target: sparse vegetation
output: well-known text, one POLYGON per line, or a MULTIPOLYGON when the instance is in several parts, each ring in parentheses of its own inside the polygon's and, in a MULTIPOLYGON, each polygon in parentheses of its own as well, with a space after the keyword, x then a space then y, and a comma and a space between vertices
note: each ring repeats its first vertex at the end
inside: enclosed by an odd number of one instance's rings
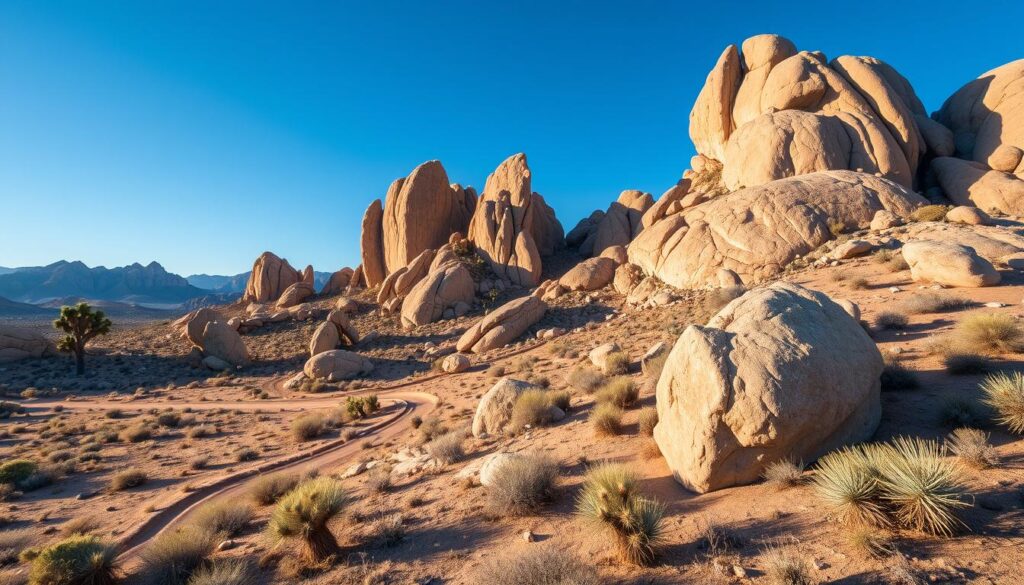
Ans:
POLYGON ((639 391, 632 379, 627 376, 616 376, 605 383, 596 393, 595 398, 599 403, 606 403, 613 404, 621 408, 625 408, 633 405, 639 399, 639 391))
POLYGON ((610 403, 598 403, 592 410, 590 414, 589 419, 595 431, 598 436, 611 436, 618 435, 621 431, 621 420, 623 413, 622 409, 610 403))
POLYGON ((900 311, 911 314, 924 314, 958 310, 970 307, 973 303, 967 299, 947 293, 938 293, 925 292, 915 294, 898 304, 900 311))
POLYGON ((462 430, 455 430, 436 438, 427 444, 426 448, 433 458, 446 465, 454 463, 461 460, 465 455, 463 444, 467 434, 462 430))
POLYGON ((1024 330, 1015 317, 999 313, 982 313, 967 316, 958 323, 953 334, 954 343, 953 347, 963 352, 971 353, 994 354, 1020 352, 1024 347, 1024 330))
POLYGON ((906 328, 908 324, 908 318, 904 314, 893 311, 885 311, 880 313, 876 316, 875 325, 878 330, 901 330, 906 328))
POLYGON ((205 532, 226 537, 234 536, 240 533, 252 519, 253 511, 249 504, 226 501, 216 501, 207 504, 197 510, 192 520, 192 524, 205 532))
POLYGON ((555 461, 546 455, 538 453, 526 453, 513 456, 495 470, 492 483, 487 490, 488 503, 491 513, 497 516, 517 516, 535 512, 544 504, 553 499, 559 475, 559 466, 555 461))
POLYGON ((134 443, 139 443, 151 439, 153 434, 151 427, 144 423, 140 423, 123 430, 120 434, 120 439, 125 442, 134 443))
POLYGON ((618 552, 622 558, 635 564, 644 565, 653 562, 662 539, 664 507, 657 501, 643 497, 639 492, 639 484, 637 476, 625 467, 617 464, 603 463, 589 470, 576 504, 577 515, 582 519, 610 532, 615 540, 618 552))
POLYGON ((883 355, 883 370, 880 377, 881 387, 882 391, 888 391, 911 390, 919 387, 919 381, 915 372, 905 367, 901 358, 896 354, 885 352, 883 355))
POLYGON ((965 353, 954 353, 943 356, 943 363, 947 372, 951 375, 975 375, 985 373, 989 368, 989 363, 986 357, 977 354, 965 353))
POLYGON ((268 532, 272 538, 279 540, 290 538, 299 539, 303 545, 303 554, 306 560, 313 563, 320 562, 337 550, 337 542, 327 525, 330 520, 343 511, 348 502, 348 497, 339 481, 327 477, 319 477, 303 483, 287 494, 279 501, 271 516, 268 526, 268 532))
POLYGON ((401 513, 389 513, 375 521, 372 527, 372 531, 375 540, 384 546, 395 546, 405 538, 405 532, 404 519, 401 513))
POLYGON ((883 531, 870 526, 851 526, 846 530, 845 535, 848 544, 863 557, 870 558, 881 558, 893 554, 895 550, 890 537, 883 531))
POLYGON ((76 535, 64 539, 42 549, 34 559, 29 574, 29 584, 34 585, 112 585, 116 584, 117 551, 116 546, 91 535, 76 535))
POLYGON ((530 388, 519 394, 513 406, 511 418, 508 427, 512 432, 517 432, 525 428, 544 426, 553 422, 552 393, 539 388, 530 388))
POLYGON ((35 462, 25 459, 17 459, 0 464, 0 484, 6 484, 16 486, 22 484, 38 471, 38 466, 35 462))
POLYGON ((367 474, 366 486, 370 491, 378 493, 386 493, 392 486, 391 467, 387 465, 378 465, 370 470, 367 474))
POLYGON ((777 544, 771 544, 764 550, 763 555, 765 575, 771 585, 813 585, 817 582, 812 578, 810 564, 803 555, 787 549, 777 544))
POLYGON ((851 289, 858 290, 864 290, 869 288, 869 282, 866 278, 862 277, 855 277, 849 280, 849 285, 851 289))
POLYGON ((630 362, 630 357, 624 352, 619 351, 610 353, 605 357, 604 374, 616 376, 628 373, 630 362))
POLYGON ((922 206, 913 212, 910 217, 911 221, 921 222, 932 221, 936 222, 943 221, 950 207, 945 205, 934 204, 922 206))
POLYGON ((143 485, 148 479, 147 474, 140 470, 128 470, 115 474, 110 482, 109 486, 111 491, 121 491, 137 487, 143 485))
POLYGON ((646 407, 640 410, 638 416, 639 433, 646 436, 653 436, 654 428, 658 422, 658 416, 657 409, 652 406, 650 407, 646 407))
POLYGON ((984 403, 995 410, 997 421, 1006 426, 1013 432, 1019 434, 1024 434, 1024 376, 1019 372, 1000 372, 989 376, 981 383, 981 389, 985 397, 984 403))
POLYGON ((325 419, 322 414, 314 412, 302 414, 292 421, 290 428, 293 439, 297 442, 303 442, 312 440, 320 436, 325 430, 325 419))
POLYGON ((525 551, 503 556, 486 563, 475 575, 475 583, 491 585, 598 585, 601 581, 595 569, 571 552, 558 550, 552 546, 539 546, 525 551))
POLYGON ((250 496, 257 505, 269 505, 275 503, 283 496, 298 485, 300 478, 298 474, 283 472, 268 475, 264 475, 252 481, 249 490, 250 496))
POLYGON ((605 378, 603 374, 592 368, 582 366, 578 366, 570 372, 567 380, 568 384, 573 388, 588 394, 593 393, 604 384, 605 378))
POLYGON ((989 434, 977 429, 963 427, 955 430, 946 440, 946 445, 949 451, 961 459, 966 465, 978 469, 982 469, 992 467, 998 464, 998 456, 995 449, 989 442, 989 434))
POLYGON ((784 459, 772 463, 767 466, 762 474, 762 476, 768 485, 778 490, 794 487, 802 483, 802 474, 804 470, 804 466, 802 462, 798 463, 788 459, 784 459))
POLYGON ((141 570, 143 582, 153 585, 186 585, 193 574, 202 567, 208 555, 212 552, 215 545, 214 536, 193 526, 186 526, 180 529, 162 533, 152 540, 140 553, 142 563, 141 570))
POLYGON ((189 579, 187 585, 252 585, 257 583, 257 572, 252 562, 244 558, 219 558, 198 568, 189 579))

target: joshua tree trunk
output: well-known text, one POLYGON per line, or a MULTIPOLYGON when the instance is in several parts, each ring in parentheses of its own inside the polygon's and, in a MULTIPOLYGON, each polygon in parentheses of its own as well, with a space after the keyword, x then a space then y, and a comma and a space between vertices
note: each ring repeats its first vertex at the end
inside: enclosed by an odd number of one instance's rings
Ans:
POLYGON ((84 362, 84 348, 76 348, 75 354, 76 370, 76 375, 79 376, 83 375, 85 367, 84 362))

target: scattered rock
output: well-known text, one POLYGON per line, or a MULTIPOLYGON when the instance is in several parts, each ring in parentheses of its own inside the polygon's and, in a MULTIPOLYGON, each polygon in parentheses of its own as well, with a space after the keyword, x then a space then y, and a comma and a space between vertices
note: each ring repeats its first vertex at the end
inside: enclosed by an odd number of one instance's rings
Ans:
POLYGON ((25 359, 42 357, 46 355, 54 354, 56 350, 52 343, 42 333, 32 329, 0 324, 0 364, 25 359))
POLYGON ((442 358, 441 367, 442 371, 449 373, 460 373, 468 370, 471 364, 469 357, 463 354, 455 353, 442 358))
POLYGON ((370 373, 373 369, 373 365, 369 360, 358 354, 350 351, 336 349, 320 353, 309 358, 304 365, 304 374, 311 379, 325 380, 331 382, 350 379, 370 373))
POLYGON ((902 255, 910 267, 912 279, 916 281, 930 281, 953 287, 976 287, 991 286, 1000 283, 1000 275, 989 261, 979 256, 973 248, 946 241, 924 240, 915 240, 905 244, 902 249, 902 255))
POLYGON ((542 318, 547 309, 546 303, 541 299, 533 295, 528 295, 509 302, 483 317, 468 329, 456 343, 457 351, 465 353, 480 353, 506 345, 521 335, 532 325, 542 318))
POLYGON ((480 398, 472 424, 472 433, 476 437, 499 434, 510 421, 514 404, 520 394, 533 386, 527 382, 506 377, 501 379, 480 398))
POLYGON ((616 261, 606 257, 600 256, 582 261, 563 275, 559 280, 559 284, 568 290, 579 291, 590 291, 602 288, 610 283, 614 277, 617 266, 616 261))
POLYGON ((608 359, 611 354, 621 352, 620 346, 614 342, 610 342, 596 347, 589 352, 588 356, 592 364, 601 370, 602 372, 607 373, 609 368, 608 359))

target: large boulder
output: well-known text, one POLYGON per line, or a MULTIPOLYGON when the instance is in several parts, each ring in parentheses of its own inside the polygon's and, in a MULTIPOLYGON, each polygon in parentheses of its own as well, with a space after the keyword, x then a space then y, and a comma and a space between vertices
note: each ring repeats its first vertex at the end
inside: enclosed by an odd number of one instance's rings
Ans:
POLYGON ((340 338, 338 329, 336 325, 330 321, 325 321, 319 325, 312 335, 309 345, 309 350, 310 356, 314 356, 320 353, 336 349, 340 342, 340 338))
POLYGON ((590 291, 602 288, 610 283, 615 275, 617 264, 613 259, 606 257, 594 257, 581 262, 565 273, 559 280, 559 284, 569 290, 575 290, 590 291))
POLYGON ((519 153, 508 158, 488 177, 468 229, 467 237, 476 247, 477 253, 487 261, 496 274, 513 283, 527 287, 536 286, 540 281, 542 252, 551 252, 562 244, 562 229, 553 211, 540 196, 532 191, 531 174, 525 154, 519 153))
POLYGON ((539 296, 527 295, 504 304, 479 320, 462 335, 456 345, 458 351, 465 353, 480 353, 505 346, 521 335, 531 326, 541 319, 547 310, 547 305, 539 296))
POLYGON ((239 333, 223 321, 210 321, 205 326, 202 337, 200 348, 205 356, 214 356, 235 366, 245 365, 250 363, 249 353, 239 333))
POLYGON ((587 256, 600 256, 604 250, 612 246, 627 246, 643 228, 641 220, 646 211, 655 203, 651 194, 636 190, 626 190, 621 193, 616 201, 611 204, 592 232, 580 245, 580 252, 587 256))
POLYGON ((746 283, 754 283, 780 273, 788 264, 834 238, 833 231, 836 225, 849 229, 868 227, 877 211, 887 210, 901 217, 908 217, 915 208, 927 203, 922 197, 886 179, 851 171, 826 171, 784 179, 720 196, 681 213, 669 216, 644 229, 628 248, 629 261, 667 284, 680 288, 691 288, 717 283, 717 271, 723 267, 733 271, 746 283))
POLYGON ((334 272, 322 288, 319 294, 322 296, 328 296, 342 293, 348 288, 354 271, 351 268, 346 267, 334 272))
POLYGON ((373 364, 367 359, 356 353, 345 350, 335 349, 316 354, 308 359, 305 364, 303 370, 308 378, 332 382, 349 379, 368 374, 373 371, 373 364))
POLYGON ((315 294, 314 285, 310 282, 303 280, 287 287, 281 294, 276 303, 277 308, 287 308, 296 306, 315 294))
POLYGON ((30 358, 38 358, 54 353, 55 349, 52 343, 42 333, 32 329, 0 324, 0 364, 30 358))
POLYGON ((191 312, 187 317, 184 324, 184 335, 191 343, 197 347, 202 347, 204 330, 209 322, 223 320, 222 316, 216 311, 208 307, 203 307, 191 312))
POLYGON ((1000 283, 1000 275, 989 261, 979 256, 973 248, 952 242, 931 240, 917 240, 906 243, 902 248, 902 254, 909 267, 914 281, 928 281, 952 287, 981 287, 994 285, 1000 283))
POLYGON ((384 260, 383 225, 383 206, 380 199, 375 199, 368 207, 364 214, 361 225, 360 250, 364 278, 368 287, 374 287, 381 283, 388 273, 384 260))
POLYGON ((786 459, 809 462, 837 447, 870 439, 881 420, 880 377, 883 366, 882 356, 861 325, 825 295, 784 281, 753 290, 728 304, 704 326, 689 325, 670 352, 657 385, 658 422, 653 435, 675 478, 689 490, 704 492, 757 481, 769 464, 786 459))
POLYGON ((472 424, 472 432, 475 437, 500 434, 506 425, 510 422, 514 405, 519 395, 534 386, 526 382, 505 377, 501 379, 480 398, 472 424))
POLYGON ((351 322, 348 316, 348 313, 341 309, 334 309, 328 313, 327 322, 332 323, 337 329, 340 342, 346 345, 354 345, 358 343, 360 339, 360 335, 357 329, 351 322))
POLYGON ((402 304, 401 321, 404 327, 410 328, 431 323, 440 320, 446 309, 452 308, 458 303, 471 304, 475 297, 475 284, 469 271, 462 263, 452 262, 434 269, 411 289, 402 304))
POLYGON ((276 301, 289 286, 302 281, 303 275, 289 264, 287 260, 281 258, 268 251, 260 255, 255 262, 246 285, 242 300, 246 302, 262 303, 276 301))

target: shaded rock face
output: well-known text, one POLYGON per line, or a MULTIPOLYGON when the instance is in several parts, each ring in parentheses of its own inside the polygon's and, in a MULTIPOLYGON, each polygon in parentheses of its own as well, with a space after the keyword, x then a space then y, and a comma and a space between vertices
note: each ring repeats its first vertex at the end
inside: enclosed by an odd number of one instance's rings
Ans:
POLYGON ((335 271, 321 289, 320 295, 324 296, 328 296, 342 293, 346 290, 350 283, 354 272, 351 268, 345 267, 336 272, 335 271))
POLYGON ((463 334, 456 344, 457 350, 464 353, 480 353, 504 346, 523 334, 531 326, 541 319, 547 310, 547 305, 540 297, 529 295, 508 302, 480 319, 463 334))
POLYGON ((209 321, 204 328, 200 348, 205 356, 214 356, 234 366, 247 365, 250 361, 248 351, 239 333, 225 322, 221 321, 209 321))
POLYGON ((912 278, 916 281, 927 281, 954 287, 976 287, 991 286, 1000 283, 1000 275, 989 261, 979 256, 973 248, 948 241, 920 240, 906 243, 901 250, 903 256, 910 268, 912 278))
POLYGON ((599 256, 608 248, 615 246, 627 246, 643 228, 642 217, 655 204, 651 194, 635 190, 625 190, 618 197, 591 227, 579 246, 580 253, 586 256, 599 256))
POLYGON ((268 251, 260 255, 254 264, 242 298, 243 302, 256 302, 260 303, 276 301, 288 287, 303 280, 303 274, 291 266, 287 260, 282 259, 268 251))
POLYGON ((287 287, 280 295, 276 304, 278 308, 286 308, 293 307, 300 304, 306 299, 315 294, 312 282, 303 280, 287 287))
POLYGON ((383 224, 383 205, 380 199, 376 199, 368 207, 364 214, 362 221, 360 246, 363 275, 366 282, 366 286, 371 288, 376 286, 382 282, 388 273, 384 259, 383 224))
POLYGON ((1024 58, 989 71, 964 86, 947 99, 935 116, 938 121, 952 131, 955 156, 946 155, 933 161, 931 167, 944 194, 957 205, 973 205, 989 211, 995 210, 1014 215, 1024 215, 1024 58))
POLYGON ((886 210, 900 217, 907 217, 917 207, 926 203, 923 198, 886 179, 850 171, 828 171, 784 179, 717 197, 682 213, 665 217, 641 232, 628 248, 629 261, 667 284, 680 288, 698 287, 717 283, 717 270, 724 268, 734 271, 744 283, 753 283, 778 274, 798 256, 807 253, 833 238, 831 227, 838 223, 847 228, 868 227, 877 211, 886 210))
POLYGON ((883 365, 879 350, 860 325, 844 309, 823 294, 790 283, 780 282, 749 292, 727 305, 704 326, 689 326, 675 344, 668 357, 657 386, 658 423, 653 434, 675 478, 690 491, 705 492, 757 481, 768 464, 788 458, 808 462, 837 447, 870 439, 881 420, 880 377, 883 365))
POLYGON ((0 363, 12 362, 23 359, 38 358, 55 353, 55 349, 52 343, 41 333, 32 329, 0 324, 0 363))
POLYGON ((472 424, 472 433, 476 437, 499 434, 510 421, 514 405, 520 394, 535 386, 526 382, 509 378, 504 378, 499 381, 481 397, 472 424))
POLYGON ((196 310, 187 315, 184 324, 184 332, 185 336, 191 343, 197 347, 202 347, 203 340, 203 336, 206 326, 209 322, 222 320, 222 316, 217 312, 211 308, 205 307, 196 310))
POLYGON ((582 261, 567 272, 559 279, 559 284, 566 289, 571 290, 591 291, 602 288, 610 283, 615 275, 617 264, 615 260, 607 257, 596 257, 582 261))
POLYGON ((563 231, 553 211, 544 201, 542 197, 531 190, 531 174, 525 155, 520 153, 505 160, 488 178, 467 232, 467 237, 476 247, 477 252, 486 260, 497 275, 513 283, 528 287, 536 286, 540 282, 542 253, 549 254, 562 245, 563 231))
POLYGON ((345 350, 336 349, 319 353, 306 360, 303 371, 309 379, 325 380, 330 382, 351 379, 361 375, 369 374, 373 369, 373 364, 367 359, 356 353, 345 350))
POLYGON ((453 308, 458 303, 471 304, 475 297, 475 285, 469 270, 459 262, 450 262, 432 270, 410 290, 402 305, 401 320, 404 327, 410 328, 431 323, 440 320, 446 309, 453 308))

